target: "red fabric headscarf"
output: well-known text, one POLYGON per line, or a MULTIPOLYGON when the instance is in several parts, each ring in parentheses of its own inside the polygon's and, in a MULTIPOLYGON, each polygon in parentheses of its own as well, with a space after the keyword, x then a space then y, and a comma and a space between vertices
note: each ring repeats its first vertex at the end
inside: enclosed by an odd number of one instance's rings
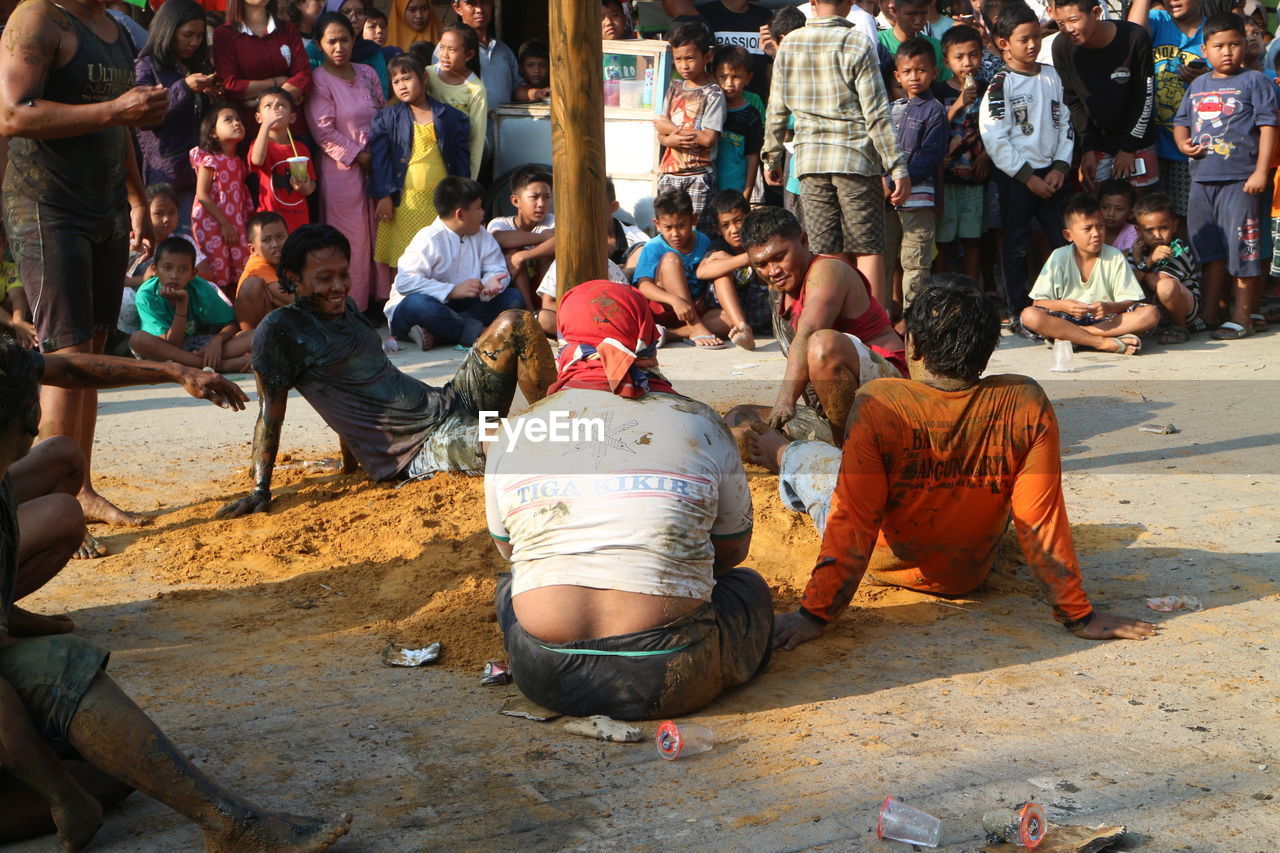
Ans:
POLYGON ((549 394, 567 388, 609 391, 622 397, 636 399, 651 391, 673 393, 672 387, 657 370, 656 349, 659 333, 646 299, 633 287, 602 280, 581 283, 570 289, 557 307, 558 330, 566 345, 557 359, 559 376, 549 389, 549 394))

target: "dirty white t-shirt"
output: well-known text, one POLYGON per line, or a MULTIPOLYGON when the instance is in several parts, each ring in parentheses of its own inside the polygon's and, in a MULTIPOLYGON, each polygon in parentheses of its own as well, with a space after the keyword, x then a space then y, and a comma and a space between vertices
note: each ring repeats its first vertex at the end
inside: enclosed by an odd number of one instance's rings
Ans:
POLYGON ((513 595, 545 586, 566 585, 709 600, 713 583, 713 539, 732 539, 751 530, 753 514, 746 476, 734 441, 720 417, 705 404, 675 395, 654 393, 633 401, 603 391, 568 389, 548 397, 509 424, 520 433, 512 450, 504 431, 487 448, 485 490, 490 535, 512 545, 513 595), (523 431, 531 421, 552 427, 557 418, 601 419, 603 440, 596 431, 565 442, 534 442, 523 431))

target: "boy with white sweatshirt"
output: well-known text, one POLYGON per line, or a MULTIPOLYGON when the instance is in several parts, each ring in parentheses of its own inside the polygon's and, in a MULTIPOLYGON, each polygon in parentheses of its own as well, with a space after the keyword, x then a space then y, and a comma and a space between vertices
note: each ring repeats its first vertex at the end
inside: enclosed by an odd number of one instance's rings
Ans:
POLYGON ((433 197, 439 218, 416 234, 399 260, 391 293, 384 309, 393 336, 413 340, 426 351, 440 341, 470 346, 485 328, 504 310, 525 307, 521 292, 508 286, 508 267, 498 242, 484 227, 483 187, 469 178, 451 176, 439 181, 433 197))
POLYGON ((995 28, 996 44, 1006 56, 1006 70, 995 76, 982 100, 979 122, 984 145, 996 169, 993 176, 998 188, 1003 234, 1002 262, 1005 282, 1005 298, 1012 331, 1034 340, 1039 337, 1023 329, 1018 315, 1030 304, 1026 249, 1034 219, 1054 249, 1062 245, 1062 211, 1067 192, 1064 182, 1071 166, 1074 138, 1061 80, 1053 67, 1037 63, 1042 30, 1035 14, 1023 4, 1011 4, 1003 10, 995 28))

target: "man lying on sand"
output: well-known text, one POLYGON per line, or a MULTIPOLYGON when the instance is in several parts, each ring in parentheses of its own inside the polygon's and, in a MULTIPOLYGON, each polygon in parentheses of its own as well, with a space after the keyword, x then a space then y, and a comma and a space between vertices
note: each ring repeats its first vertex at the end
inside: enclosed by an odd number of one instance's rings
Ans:
POLYGON ((252 463, 255 488, 249 496, 228 503, 217 513, 222 519, 268 510, 270 503, 270 484, 290 389, 296 388, 340 438, 344 472, 354 471, 357 463, 376 480, 424 476, 439 471, 482 472, 484 463, 478 435, 479 411, 494 411, 506 416, 518 382, 528 402, 541 400, 555 375, 552 355, 543 330, 528 311, 505 310, 479 337, 451 381, 437 390, 399 371, 385 355, 378 333, 348 297, 350 248, 347 239, 332 226, 307 224, 288 236, 280 258, 281 286, 295 294, 295 303, 271 312, 255 331, 251 360, 259 391, 260 410, 254 436, 252 463))
POLYGON ((746 477, 732 438, 720 417, 706 405, 677 395, 657 370, 655 355, 659 333, 645 298, 629 286, 596 280, 573 287, 558 306, 558 327, 566 343, 554 392, 509 425, 515 443, 495 442, 488 447, 485 487, 489 529, 502 555, 512 561, 512 572, 501 576, 495 602, 516 685, 534 702, 573 716, 604 714, 625 720, 683 715, 703 707, 725 688, 748 681, 764 668, 772 651, 772 601, 769 587, 755 571, 735 566, 749 553, 753 514, 746 477), (566 415, 604 425, 595 435, 585 430, 580 441, 551 445, 530 438, 566 415))
MULTIPOLYGON (((81 638, 63 635, 14 639, 10 628, 21 544, 10 468, 29 451, 40 421, 39 381, 48 362, 6 338, 0 338, 0 537, 0 804, 0 844, 55 831, 65 850, 78 851, 88 845, 103 822, 103 808, 137 789, 174 809, 203 829, 206 851, 320 851, 347 832, 351 819, 347 813, 328 821, 266 811, 217 785, 193 765, 103 671, 109 655, 81 638)), ((218 376, 204 385, 205 393, 235 396, 218 376)), ((127 385, 140 380, 118 376, 122 381, 100 383, 127 385)), ((152 368, 134 363, 120 371, 152 368)), ((98 362, 128 362, 99 357, 98 362)))
MULTIPOLYGON (((98 557, 106 554, 106 549, 86 531, 84 514, 77 500, 88 467, 83 452, 75 441, 66 436, 54 436, 41 441, 10 467, 21 542, 18 552, 14 600, 20 600, 49 582, 74 557, 98 557)), ((180 383, 190 395, 233 410, 242 410, 248 399, 238 386, 216 374, 168 362, 151 362, 84 353, 44 354, 37 380, 42 385, 68 389, 95 389, 170 382, 180 383)), ((66 617, 37 616, 14 606, 9 617, 10 634, 26 636, 68 632, 74 627, 66 617)))
POLYGON ((1142 639, 1157 633, 1154 624, 1094 611, 1083 589, 1062 493, 1058 430, 1055 413, 1043 390, 1030 378, 1014 375, 981 377, 1000 335, 999 318, 993 306, 968 277, 939 274, 924 284, 905 313, 910 380, 876 380, 860 389, 850 410, 848 435, 841 450, 822 442, 791 442, 759 418, 763 407, 738 407, 727 418, 751 460, 779 473, 783 501, 811 515, 824 540, 798 612, 777 617, 774 642, 789 649, 816 637, 843 612, 855 594, 877 544, 897 558, 890 567, 872 573, 876 582, 941 595, 962 595, 979 586, 993 567, 1001 538, 1011 516, 1029 567, 1059 621, 1079 637, 1142 639))
POLYGON ((778 296, 774 330, 788 357, 785 372, 775 403, 767 416, 768 425, 779 430, 796 415, 797 400, 804 394, 810 405, 819 404, 837 439, 843 436, 847 414, 858 386, 877 378, 906 376, 902 338, 896 333, 862 273, 840 257, 813 254, 795 216, 779 207, 761 207, 748 215, 740 235, 753 267, 778 296))

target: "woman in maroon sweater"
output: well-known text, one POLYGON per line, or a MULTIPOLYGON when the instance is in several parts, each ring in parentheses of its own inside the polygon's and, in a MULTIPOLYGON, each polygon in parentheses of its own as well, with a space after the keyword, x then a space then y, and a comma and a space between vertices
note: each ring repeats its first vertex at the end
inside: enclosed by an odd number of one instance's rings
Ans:
POLYGON ((293 96, 298 105, 292 130, 295 135, 307 133, 301 106, 310 84, 310 66, 299 31, 289 21, 277 21, 272 10, 275 0, 227 0, 225 24, 215 29, 213 41, 213 63, 229 99, 240 106, 247 129, 246 138, 252 138, 258 129, 255 114, 258 95, 270 87, 281 86, 293 96))

